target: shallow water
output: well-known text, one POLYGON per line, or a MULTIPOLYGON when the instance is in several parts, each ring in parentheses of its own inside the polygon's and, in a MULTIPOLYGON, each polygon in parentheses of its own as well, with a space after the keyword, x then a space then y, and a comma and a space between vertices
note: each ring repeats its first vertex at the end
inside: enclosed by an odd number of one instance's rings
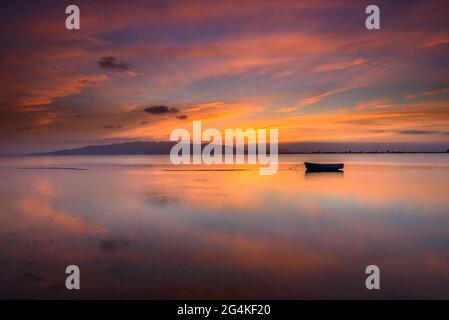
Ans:
POLYGON ((241 171, 196 171, 210 166, 173 167, 166 156, 122 156, 14 157, 0 158, 0 298, 365 298, 449 298, 449 154, 405 154, 335 155, 282 155, 278 173, 273 176, 261 176, 256 166, 243 166, 241 171), (304 168, 288 169, 305 160, 312 161, 346 162, 344 173, 304 173, 304 168), (368 291, 365 287, 365 267, 371 264, 379 265, 381 272, 381 291, 368 291), (65 267, 72 263, 81 268, 81 291, 65 290, 65 267), (166 171, 173 169, 195 169, 195 171, 166 171))

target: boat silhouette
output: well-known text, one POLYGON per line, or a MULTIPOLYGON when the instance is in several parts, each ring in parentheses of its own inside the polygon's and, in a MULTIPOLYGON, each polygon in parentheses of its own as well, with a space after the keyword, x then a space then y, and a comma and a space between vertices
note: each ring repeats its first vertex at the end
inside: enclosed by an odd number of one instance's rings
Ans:
POLYGON ((342 170, 345 164, 341 163, 337 163, 333 164, 327 163, 318 163, 304 162, 307 172, 337 172, 342 170))

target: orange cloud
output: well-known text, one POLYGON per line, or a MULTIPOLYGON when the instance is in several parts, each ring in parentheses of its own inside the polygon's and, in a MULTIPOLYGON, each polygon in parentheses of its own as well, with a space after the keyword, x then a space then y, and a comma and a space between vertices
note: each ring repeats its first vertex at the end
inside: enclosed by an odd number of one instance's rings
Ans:
POLYGON ((367 60, 362 58, 356 58, 356 59, 349 61, 340 62, 324 65, 318 66, 313 69, 314 72, 324 72, 340 70, 359 65, 363 64, 367 62, 367 60))
POLYGON ((430 38, 426 39, 422 47, 427 48, 431 48, 437 46, 438 46, 449 43, 449 31, 444 31, 437 34, 431 36, 430 38))
POLYGON ((318 103, 320 101, 324 98, 333 95, 361 86, 362 85, 351 85, 339 88, 338 88, 331 90, 325 91, 319 94, 311 96, 307 98, 301 100, 295 105, 290 107, 286 107, 278 109, 277 112, 290 112, 298 110, 306 106, 318 103))

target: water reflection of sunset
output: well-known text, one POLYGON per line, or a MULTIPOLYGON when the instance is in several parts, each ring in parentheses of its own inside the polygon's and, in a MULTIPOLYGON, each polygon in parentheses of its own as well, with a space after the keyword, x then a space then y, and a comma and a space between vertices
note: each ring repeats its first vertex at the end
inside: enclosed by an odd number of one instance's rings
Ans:
MULTIPOLYGON (((449 258, 445 249, 449 241, 448 218, 446 214, 449 166, 396 165, 350 162, 344 174, 305 174, 302 169, 290 170, 291 162, 299 162, 303 156, 289 156, 281 159, 280 170, 275 176, 260 176, 257 169, 245 171, 165 171, 167 163, 159 158, 126 157, 126 161, 107 158, 85 159, 61 158, 52 160, 55 165, 76 165, 88 169, 84 171, 0 169, 2 180, 10 183, 0 185, 2 198, 0 236, 3 259, 2 270, 11 276, 4 281, 9 296, 26 297, 70 297, 61 287, 65 265, 77 262, 83 271, 83 297, 254 297, 306 298, 311 297, 365 297, 358 277, 363 277, 363 268, 374 261, 383 267, 384 297, 418 296, 423 297, 447 296, 449 279, 446 272, 449 258)), ((42 164, 48 165, 49 159, 41 158, 42 164)))

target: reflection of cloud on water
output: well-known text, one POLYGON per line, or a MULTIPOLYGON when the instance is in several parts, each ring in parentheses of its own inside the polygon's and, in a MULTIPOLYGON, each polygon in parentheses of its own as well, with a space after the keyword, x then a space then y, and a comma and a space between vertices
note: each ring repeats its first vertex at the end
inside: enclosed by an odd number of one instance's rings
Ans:
POLYGON ((30 273, 24 273, 26 274, 22 274, 21 278, 27 281, 32 282, 47 282, 48 280, 37 275, 30 273))
POLYGON ((54 208, 50 202, 44 199, 34 198, 29 198, 23 199, 17 203, 16 207, 21 213, 26 215, 28 219, 35 219, 37 224, 40 219, 45 219, 45 223, 50 223, 54 226, 67 232, 78 233, 85 233, 94 234, 103 233, 107 230, 103 227, 85 222, 81 217, 71 214, 71 213, 54 208))
POLYGON ((376 261, 395 278, 387 280, 392 289, 383 291, 382 295, 430 297, 447 296, 446 278, 449 259, 445 252, 448 242, 448 218, 444 210, 447 206, 447 171, 425 176, 423 171, 357 167, 352 166, 343 179, 332 174, 315 174, 310 178, 301 171, 280 171, 275 177, 260 177, 257 172, 166 172, 146 168, 115 170, 99 169, 76 175, 62 171, 15 174, 9 185, 0 185, 0 192, 5 199, 0 211, 5 223, 1 226, 9 233, 0 234, 2 256, 0 262, 0 274, 12 274, 5 286, 20 288, 22 297, 33 297, 33 290, 44 288, 42 295, 63 298, 67 295, 65 288, 58 292, 61 274, 67 264, 76 262, 92 282, 85 281, 82 298, 205 298, 236 298, 364 297, 364 287, 358 276, 363 277, 364 266, 376 261))
POLYGON ((178 197, 164 193, 152 192, 154 193, 150 193, 146 194, 146 202, 156 206, 164 206, 177 204, 180 200, 178 197))
POLYGON ((15 213, 14 225, 16 229, 22 226, 26 228, 30 226, 35 230, 40 226, 48 226, 49 224, 60 231, 76 234, 100 234, 106 232, 106 228, 100 225, 91 223, 75 212, 64 209, 57 208, 56 204, 64 194, 59 190, 57 183, 47 177, 39 176, 38 178, 34 177, 34 179, 30 178, 27 181, 28 188, 26 193, 20 193, 16 195, 9 201, 3 201, 3 208, 9 208, 8 211, 15 213))
POLYGON ((99 244, 100 249, 108 253, 110 253, 114 254, 119 251, 123 251, 128 249, 129 245, 129 240, 126 238, 110 238, 108 239, 104 239, 100 241, 100 246, 99 244))

